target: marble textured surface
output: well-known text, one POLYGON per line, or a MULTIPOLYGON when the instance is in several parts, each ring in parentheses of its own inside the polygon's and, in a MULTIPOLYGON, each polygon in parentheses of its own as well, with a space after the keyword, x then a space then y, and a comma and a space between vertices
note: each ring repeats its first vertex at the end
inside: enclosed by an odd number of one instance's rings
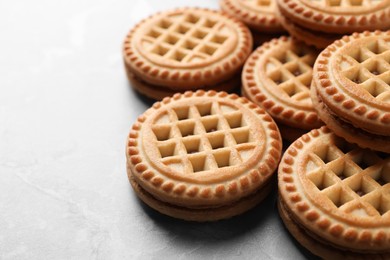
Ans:
POLYGON ((218 0, 142 0, 94 1, 80 0, 58 1, 46 0, 26 1, 0 1, 0 198, 0 259, 215 259, 301 259, 310 256, 296 244, 284 229, 276 210, 274 194, 260 206, 243 216, 215 223, 198 224, 179 221, 158 214, 141 203, 132 191, 126 176, 124 150, 126 137, 133 122, 150 104, 131 90, 124 73, 121 54, 122 41, 128 30, 139 20, 154 12, 178 6, 194 5, 206 7, 218 8, 218 0))

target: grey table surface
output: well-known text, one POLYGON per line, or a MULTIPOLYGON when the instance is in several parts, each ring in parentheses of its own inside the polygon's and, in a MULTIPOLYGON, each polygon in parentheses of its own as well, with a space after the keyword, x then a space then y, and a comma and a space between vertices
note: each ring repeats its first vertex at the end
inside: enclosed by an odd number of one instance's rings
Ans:
POLYGON ((124 72, 121 54, 122 42, 127 32, 136 22, 154 12, 180 6, 197 6, 218 8, 218 0, 141 0, 93 1, 82 0, 56 1, 50 0, 20 1, 0 1, 0 243, 0 259, 205 259, 302 259, 314 258, 298 245, 284 228, 276 209, 276 191, 255 209, 239 217, 214 223, 190 223, 169 218, 150 209, 137 199, 127 179, 125 163, 125 139, 135 118, 150 106, 151 102, 142 98, 131 89, 124 72))

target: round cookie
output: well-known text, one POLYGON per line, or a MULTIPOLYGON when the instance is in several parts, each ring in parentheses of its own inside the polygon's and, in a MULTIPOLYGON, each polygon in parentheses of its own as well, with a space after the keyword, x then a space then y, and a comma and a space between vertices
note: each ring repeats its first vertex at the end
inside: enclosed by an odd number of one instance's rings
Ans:
POLYGON ((317 92, 327 107, 341 118, 357 127, 376 134, 390 136, 390 31, 386 32, 375 31, 377 32, 367 32, 344 37, 325 49, 319 56, 315 64, 313 82, 317 88, 317 92))
POLYGON ((308 28, 316 31, 339 34, 349 34, 355 32, 361 32, 365 30, 390 29, 390 0, 276 0, 279 9, 282 15, 286 17, 294 23, 304 28, 308 28))
POLYGON ((144 202, 162 213, 173 217, 199 221, 212 221, 237 215, 254 206, 268 193, 268 181, 277 167, 281 153, 282 145, 278 128, 270 116, 262 109, 246 99, 233 94, 229 95, 225 92, 205 91, 179 93, 156 104, 137 119, 129 135, 127 146, 127 162, 129 179, 137 194, 144 202), (192 218, 187 213, 193 211, 197 216, 192 218), (210 214, 215 211, 217 215, 210 214))
POLYGON ((248 28, 239 21, 223 13, 206 9, 194 8, 183 8, 156 14, 142 21, 133 28, 127 36, 124 43, 123 52, 125 67, 143 81, 151 85, 160 86, 174 90, 181 91, 214 86, 231 78, 239 72, 252 49, 252 37, 248 28))
POLYGON ((264 44, 253 52, 247 61, 244 67, 242 77, 242 85, 243 93, 252 101, 260 105, 278 122, 291 127, 296 128, 309 130, 321 126, 322 124, 317 115, 310 98, 310 88, 312 77, 312 68, 318 53, 318 51, 288 37, 283 36, 264 44))
MULTIPOLYGON (((141 94, 149 98, 159 101, 166 97, 172 96, 176 93, 181 92, 158 86, 150 85, 143 81, 137 78, 133 73, 126 69, 127 76, 130 83, 133 88, 141 94)), ((204 88, 204 90, 209 90, 222 91, 231 92, 239 88, 241 84, 241 74, 235 76, 231 79, 227 81, 210 88, 204 88)))
POLYGON ((222 10, 230 15, 235 17, 245 23, 249 27, 256 32, 264 34, 265 33, 281 33, 286 32, 282 26, 279 21, 279 18, 276 14, 276 0, 221 0, 220 5, 222 10))
MULTIPOLYGON (((342 121, 355 128, 362 129, 362 131, 387 139, 390 135, 390 65, 389 61, 390 55, 390 32, 383 32, 378 31, 374 32, 357 33, 350 36, 346 36, 332 44, 321 53, 318 58, 314 67, 314 75, 312 83, 316 90, 313 94, 312 98, 316 98, 314 95, 318 95, 318 98, 329 113, 323 111, 322 115, 331 114, 338 117, 338 121, 342 121)), ((338 132, 329 125, 329 127, 338 132)))
POLYGON ((359 256, 365 259, 386 259, 390 257, 390 175, 390 154, 384 154, 361 148, 348 142, 332 133, 326 126, 305 134, 291 145, 284 154, 279 167, 278 176, 279 198, 279 208, 281 216, 287 227, 300 243, 314 253, 325 259, 340 259, 344 257, 348 259, 359 256))

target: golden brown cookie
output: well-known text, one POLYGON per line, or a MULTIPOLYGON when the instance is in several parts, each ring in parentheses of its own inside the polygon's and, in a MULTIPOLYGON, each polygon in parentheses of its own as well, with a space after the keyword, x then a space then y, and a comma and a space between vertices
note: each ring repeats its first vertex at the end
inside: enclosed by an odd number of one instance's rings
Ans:
POLYGON ((249 27, 253 30, 262 33, 281 33, 286 32, 279 22, 279 18, 276 14, 276 0, 221 0, 220 5, 222 10, 230 15, 235 17, 245 23, 249 27))
POLYGON ((390 29, 390 0, 276 0, 279 9, 282 15, 301 27, 310 29, 316 31, 339 34, 350 34, 354 32, 361 32, 365 30, 372 30, 381 29, 383 30, 390 29))
POLYGON ((156 14, 142 21, 131 30, 125 39, 123 53, 126 69, 130 71, 138 78, 151 85, 160 86, 174 90, 181 91, 214 86, 230 79, 241 70, 242 66, 252 50, 252 37, 248 28, 239 21, 223 13, 206 9, 194 8, 183 8, 156 14))
POLYGON ((291 145, 284 154, 279 167, 278 175, 279 199, 281 216, 287 227, 296 239, 315 254, 327 259, 340 259, 344 257, 348 259, 357 259, 352 257, 367 259, 390 259, 390 154, 374 152, 349 143, 333 134, 326 126, 305 134, 291 145))
MULTIPOLYGON (((320 105, 317 109, 323 121, 329 120, 329 115, 338 121, 338 125, 345 125, 345 128, 355 128, 361 132, 364 132, 379 140, 390 140, 390 44, 390 32, 366 32, 344 37, 328 47, 320 54, 315 65, 312 89, 314 86, 316 90, 312 92, 312 99, 317 99, 320 105)), ((328 124, 331 129, 351 142, 355 142, 364 147, 368 147, 372 149, 376 149, 375 145, 369 146, 369 142, 362 143, 357 140, 352 140, 342 133, 346 132, 335 128, 333 124, 328 124)), ((378 147, 378 150, 386 151, 390 152, 390 146, 388 147, 378 147)))
POLYGON ((309 130, 321 126, 322 124, 317 115, 310 98, 310 88, 312 77, 312 67, 318 54, 318 51, 288 37, 283 36, 264 44, 251 54, 244 67, 242 77, 242 88, 250 100, 260 105, 278 122, 291 127, 309 130))
MULTIPOLYGON (((159 101, 168 96, 172 96, 176 93, 181 92, 158 86, 150 85, 143 81, 137 78, 133 73, 126 69, 127 76, 132 87, 141 94, 149 98, 159 101)), ((241 86, 241 74, 239 74, 225 82, 223 82, 213 87, 209 88, 202 88, 205 90, 209 90, 222 91, 231 92, 237 89, 241 86)))
POLYGON ((254 206, 268 193, 268 180, 276 169, 281 153, 282 144, 278 128, 270 116, 262 109, 246 99, 233 94, 229 95, 225 92, 205 91, 180 93, 156 103, 137 119, 129 135, 127 146, 127 162, 129 179, 137 194, 145 203, 162 213, 173 217, 196 221, 212 221, 237 215, 254 206), (194 217, 189 214, 193 209, 194 217), (211 214, 215 211, 216 215, 211 214))

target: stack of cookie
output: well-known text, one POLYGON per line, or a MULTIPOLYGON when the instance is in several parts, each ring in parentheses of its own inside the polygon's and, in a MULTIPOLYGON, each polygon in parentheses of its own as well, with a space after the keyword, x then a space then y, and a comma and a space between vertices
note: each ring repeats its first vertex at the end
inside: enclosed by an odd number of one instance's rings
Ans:
POLYGON ((325 259, 390 259, 389 231, 390 227, 390 75, 390 31, 384 32, 378 31, 368 32, 356 33, 336 41, 319 54, 314 66, 311 95, 313 105, 321 119, 327 126, 304 135, 294 142, 286 151, 279 166, 278 177, 279 195, 279 212, 287 228, 296 239, 313 253, 325 259))
POLYGON ((311 100, 310 95, 310 88, 312 77, 313 66, 318 54, 316 49, 295 40, 290 37, 283 36, 264 44, 253 52, 245 64, 242 76, 242 95, 264 108, 277 122, 282 135, 283 139, 290 142, 294 141, 303 134, 309 130, 320 127, 322 123, 318 117, 311 100))
POLYGON ((132 86, 141 93, 153 99, 160 100, 166 96, 170 96, 177 92, 183 92, 187 90, 201 89, 210 89, 230 91, 240 86, 240 74, 242 66, 252 50, 252 37, 248 28, 239 21, 221 12, 196 8, 183 8, 154 15, 142 21, 133 28, 127 36, 125 40, 123 52, 126 71, 132 86))
POLYGON ((326 126, 304 135, 292 144, 284 154, 279 167, 278 176, 279 198, 278 204, 280 215, 290 233, 296 238, 298 242, 323 259, 390 259, 390 154, 385 154, 362 148, 347 142, 333 133, 326 126))
POLYGON ((123 51, 126 70, 133 87, 144 95, 160 100, 138 118, 129 135, 127 146, 127 170, 130 183, 141 200, 161 213, 177 218, 194 221, 213 221, 238 215, 255 206, 273 189, 270 180, 274 171, 278 168, 279 212, 286 226, 296 239, 315 254, 327 259, 390 258, 390 32, 376 31, 343 35, 358 31, 390 28, 390 0, 277 0, 281 17, 275 17, 275 3, 271 0, 221 0, 221 6, 225 13, 205 9, 187 8, 157 14, 139 23, 126 38, 123 51), (256 35, 273 35, 282 32, 279 20, 293 37, 283 36, 266 42, 252 53, 252 37, 249 30, 242 22, 248 25, 256 35), (282 147, 281 134, 284 139, 293 142, 284 154, 278 167, 282 147), (242 97, 217 90, 230 91, 240 83, 242 77, 242 97), (320 53, 314 46, 326 49, 320 53), (208 90, 188 91, 202 88, 208 90))
POLYGON ((279 20, 276 10, 276 0, 221 0, 220 5, 222 10, 232 16, 240 20, 248 26, 251 30, 253 37, 255 46, 258 46, 265 42, 278 37, 282 34, 286 33, 284 29, 279 20))
POLYGON ((156 103, 140 117, 133 127, 128 139, 127 154, 128 177, 137 195, 147 204, 161 213, 178 218, 195 221, 213 221, 234 216, 244 212, 258 204, 272 189, 271 177, 276 169, 281 155, 281 139, 277 126, 269 115, 262 109, 249 101, 234 94, 229 95, 225 92, 203 91, 185 92, 156 103))
POLYGON ((321 49, 326 47, 330 44, 344 35, 351 34, 355 32, 362 32, 366 30, 385 30, 390 29, 390 0, 296 0, 276 0, 280 16, 280 21, 289 33, 293 36, 309 45, 313 45, 321 49))

